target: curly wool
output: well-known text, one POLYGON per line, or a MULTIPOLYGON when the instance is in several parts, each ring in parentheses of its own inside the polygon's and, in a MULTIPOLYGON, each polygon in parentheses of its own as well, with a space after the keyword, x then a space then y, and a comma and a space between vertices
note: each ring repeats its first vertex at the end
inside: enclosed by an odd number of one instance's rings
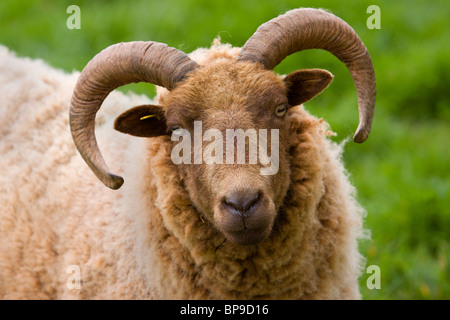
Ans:
MULTIPOLYGON (((283 299, 360 298, 357 279, 364 261, 359 253, 357 240, 362 234, 362 210, 356 202, 354 189, 349 182, 341 160, 341 147, 326 138, 326 124, 312 116, 300 106, 289 110, 291 125, 290 145, 291 167, 291 185, 270 237, 256 246, 239 246, 228 241, 193 207, 170 155, 171 142, 166 136, 144 140, 121 135, 111 130, 113 117, 122 110, 149 101, 144 97, 112 93, 97 117, 98 138, 109 164, 128 179, 120 191, 110 191, 99 183, 83 162, 73 146, 67 121, 68 104, 78 73, 67 75, 40 62, 17 58, 4 48, 0 48, 1 64, 0 93, 9 103, 2 105, 0 138, 0 298, 87 298, 226 299, 247 299, 270 298, 283 299), (81 271, 80 290, 66 285, 72 274, 66 271, 75 264, 81 271)), ((231 49, 226 47, 215 48, 223 53, 231 49)))

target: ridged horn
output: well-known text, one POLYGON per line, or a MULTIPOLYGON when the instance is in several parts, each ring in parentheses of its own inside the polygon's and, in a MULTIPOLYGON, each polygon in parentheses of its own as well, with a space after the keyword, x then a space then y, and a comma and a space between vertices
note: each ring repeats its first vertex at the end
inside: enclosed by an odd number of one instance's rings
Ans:
POLYGON ((197 63, 192 60, 184 53, 163 43, 138 41, 132 42, 115 44, 103 50, 90 61, 83 70, 74 89, 70 110, 70 126, 73 139, 76 146, 84 160, 100 180, 108 187, 112 189, 119 189, 123 183, 123 178, 110 173, 99 149, 95 135, 95 117, 104 100, 111 91, 120 86, 131 83, 140 82, 147 82, 164 87, 170 90, 183 80, 188 72, 198 67, 197 63))
POLYGON ((251 61, 260 63, 268 70, 273 70, 285 57, 302 50, 315 48, 329 51, 347 66, 351 74, 355 84, 358 96, 359 125, 353 138, 355 142, 361 143, 367 139, 371 128, 374 112, 376 92, 376 84, 374 71, 371 59, 367 49, 357 34, 346 22, 332 14, 319 9, 303 8, 290 11, 261 25, 243 47, 237 61, 251 61))

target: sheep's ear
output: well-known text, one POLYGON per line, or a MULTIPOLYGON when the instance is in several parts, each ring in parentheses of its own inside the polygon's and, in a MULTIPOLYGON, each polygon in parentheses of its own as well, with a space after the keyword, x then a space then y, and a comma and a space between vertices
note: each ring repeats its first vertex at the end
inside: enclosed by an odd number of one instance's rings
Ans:
POLYGON ((140 137, 153 137, 167 134, 167 130, 166 121, 162 107, 155 105, 140 105, 128 110, 117 117, 114 123, 114 129, 120 132, 140 137))
POLYGON ((287 95, 289 104, 293 106, 302 104, 311 99, 325 89, 329 85, 333 78, 333 75, 328 71, 320 69, 305 69, 293 72, 285 77, 284 79, 287 89, 287 95))

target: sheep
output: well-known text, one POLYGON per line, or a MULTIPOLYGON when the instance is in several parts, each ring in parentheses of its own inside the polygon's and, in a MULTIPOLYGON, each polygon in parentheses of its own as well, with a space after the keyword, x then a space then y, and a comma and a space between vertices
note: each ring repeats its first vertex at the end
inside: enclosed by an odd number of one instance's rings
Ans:
MULTIPOLYGON (((262 25, 241 49, 217 43, 209 49, 198 49, 189 55, 161 43, 140 41, 113 45, 96 55, 80 73, 65 74, 38 61, 17 58, 5 48, 0 48, 1 94, 8 103, 1 105, 0 134, 0 247, 0 298, 125 299, 360 299, 358 280, 365 260, 358 250, 358 239, 364 235, 362 223, 364 210, 355 200, 355 193, 341 159, 342 147, 329 139, 329 125, 305 111, 303 104, 328 86, 333 77, 327 70, 298 70, 286 76, 275 75, 273 68, 291 53, 310 48, 327 49, 345 63, 353 77, 358 95, 360 123, 353 140, 360 143, 367 139, 372 122, 375 99, 375 79, 371 60, 366 48, 352 28, 342 20, 324 10, 303 8, 292 10, 262 25), (267 166, 259 158, 257 163, 232 164, 208 163, 208 156, 193 163, 173 163, 173 149, 193 131, 194 121, 202 121, 202 132, 226 133, 228 129, 271 129, 278 133, 277 153, 278 168, 274 174, 262 175, 260 169, 267 166), (159 86, 155 102, 145 97, 111 91, 125 83, 145 81, 159 86), (102 155, 120 175, 110 173, 102 155)), ((207 156, 208 142, 199 149, 207 156)))

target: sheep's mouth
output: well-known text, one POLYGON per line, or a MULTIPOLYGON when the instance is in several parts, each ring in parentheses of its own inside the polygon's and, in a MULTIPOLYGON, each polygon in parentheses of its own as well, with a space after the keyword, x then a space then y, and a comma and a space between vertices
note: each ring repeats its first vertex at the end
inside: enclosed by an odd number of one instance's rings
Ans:
POLYGON ((271 228, 267 228, 251 229, 246 228, 238 231, 223 232, 225 236, 228 240, 241 245, 254 245, 259 243, 266 239, 270 233, 271 228))
POLYGON ((257 244, 268 238, 271 232, 276 215, 273 203, 268 197, 258 196, 259 202, 256 204, 249 205, 249 208, 245 214, 238 211, 225 205, 219 205, 214 214, 214 218, 216 226, 228 240, 237 244, 246 245, 252 245, 257 244))

